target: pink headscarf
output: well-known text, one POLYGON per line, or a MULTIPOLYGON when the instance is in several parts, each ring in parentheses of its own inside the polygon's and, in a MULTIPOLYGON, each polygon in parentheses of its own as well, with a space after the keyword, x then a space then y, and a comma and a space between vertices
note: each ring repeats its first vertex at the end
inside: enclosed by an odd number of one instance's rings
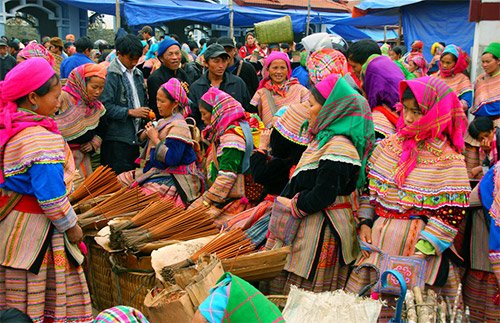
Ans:
POLYGON ((335 86, 340 76, 339 74, 330 74, 330 75, 315 85, 314 86, 318 91, 324 98, 326 100, 335 86))
POLYGON ((408 56, 408 62, 413 61, 415 65, 419 68, 423 76, 427 75, 428 68, 427 63, 427 62, 424 57, 423 54, 419 53, 415 53, 412 55, 408 56))
POLYGON ((276 60, 282 60, 286 62, 288 69, 287 79, 290 79, 292 72, 290 60, 287 54, 282 52, 274 51, 267 57, 264 69, 263 70, 263 78, 259 84, 259 89, 264 87, 266 83, 270 80, 268 70, 272 62, 276 60))
MULTIPOLYGON (((395 178, 396 182, 399 186, 403 185, 408 176, 416 166, 418 154, 417 144, 421 142, 433 140, 437 138, 442 140, 449 139, 452 147, 460 154, 464 147, 464 136, 467 126, 467 119, 464 113, 463 108, 456 94, 448 85, 438 78, 426 76, 421 78, 401 81, 400 86, 400 101, 405 90, 409 87, 413 93, 423 114, 422 118, 408 126, 404 126, 404 115, 402 112, 398 124, 398 135, 404 139, 402 146, 403 150, 396 172, 395 178)), ((399 102, 398 109, 402 109, 402 105, 399 102)))
POLYGON ((36 41, 31 41, 25 48, 20 51, 19 50, 18 56, 27 60, 35 57, 39 57, 44 58, 52 67, 54 64, 54 58, 50 52, 42 45, 35 42, 36 41))
MULTIPOLYGON (((54 133, 59 133, 56 122, 52 118, 36 114, 18 110, 15 101, 38 89, 50 79, 55 73, 53 69, 44 58, 34 57, 21 64, 16 65, 6 76, 4 81, 0 81, 0 166, 3 169, 3 157, 5 146, 10 139, 25 128, 36 126, 41 126, 54 133)), ((3 171, 0 174, 0 183, 4 183, 3 171)))
POLYGON ((189 101, 186 92, 183 87, 181 83, 178 79, 174 78, 170 78, 167 82, 160 86, 165 89, 179 104, 180 108, 181 106, 183 116, 185 117, 191 114, 191 111, 189 105, 189 101))
POLYGON ((206 127, 203 131, 204 137, 210 141, 218 140, 229 126, 234 125, 238 126, 240 121, 246 121, 246 116, 245 111, 240 103, 237 101, 230 95, 212 86, 201 98, 201 99, 212 107, 211 124, 206 127))

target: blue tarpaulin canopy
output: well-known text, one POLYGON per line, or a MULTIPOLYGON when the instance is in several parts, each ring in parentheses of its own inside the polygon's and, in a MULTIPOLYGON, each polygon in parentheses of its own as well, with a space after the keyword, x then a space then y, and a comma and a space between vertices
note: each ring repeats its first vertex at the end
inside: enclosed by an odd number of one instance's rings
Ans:
MULTIPOLYGON (((229 6, 208 3, 182 0, 126 0, 124 6, 128 24, 132 26, 148 24, 152 24, 179 20, 188 20, 229 26, 229 6)), ((293 9, 281 10, 257 7, 239 6, 233 4, 234 20, 234 26, 239 27, 252 26, 254 23, 274 19, 287 15, 291 16, 294 32, 302 32, 306 29, 307 14, 307 10, 297 10, 293 9)), ((311 11, 311 23, 324 23, 323 20, 328 21, 350 17, 348 13, 336 13, 311 11)))
MULTIPOLYGON (((327 32, 337 34, 342 37, 346 40, 351 41, 357 41, 363 39, 371 39, 378 42, 384 41, 384 29, 366 28, 357 28, 353 26, 347 25, 332 25, 327 28, 327 32)), ((386 32, 386 40, 398 38, 398 33, 392 29, 388 29, 386 32)))
POLYGON ((215 24, 224 24, 226 20, 229 21, 229 11, 225 5, 213 4, 202 2, 179 0, 126 0, 125 5, 125 15, 127 19, 127 23, 132 26, 151 24, 180 20, 189 20, 197 22, 203 22, 215 24))
POLYGON ((382 9, 386 9, 399 7, 417 3, 422 1, 424 0, 365 0, 355 6, 357 8, 363 10, 382 9))
MULTIPOLYGON (((69 5, 74 6, 78 8, 92 11, 97 12, 102 14, 115 15, 116 11, 116 0, 98 0, 100 1, 92 0, 60 0, 60 1, 69 5)), ((121 11, 123 14, 123 1, 120 1, 121 7, 121 11)))
POLYGON ((403 7, 403 27, 405 44, 409 47, 414 40, 422 40, 424 44, 423 54, 429 62, 432 58, 430 50, 433 43, 441 41, 447 44, 454 44, 461 47, 464 50, 469 53, 473 45, 474 37, 475 23, 468 21, 469 1, 426 1, 419 4, 403 7))

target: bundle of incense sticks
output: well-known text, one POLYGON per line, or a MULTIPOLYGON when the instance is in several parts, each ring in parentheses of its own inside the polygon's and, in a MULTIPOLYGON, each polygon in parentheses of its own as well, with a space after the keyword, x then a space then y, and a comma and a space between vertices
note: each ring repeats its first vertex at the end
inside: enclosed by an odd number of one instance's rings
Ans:
POLYGON ((113 193, 118 191, 122 187, 117 180, 117 176, 114 171, 110 168, 106 166, 99 166, 91 175, 84 180, 82 184, 78 186, 75 190, 69 197, 71 203, 75 203, 81 201, 87 200, 101 195, 113 193))
POLYGON ((86 227, 100 221, 112 219, 119 216, 132 216, 147 206, 152 202, 160 200, 158 194, 147 195, 141 191, 142 190, 138 187, 132 189, 126 188, 122 188, 111 196, 84 213, 79 215, 79 223, 82 227, 86 227))
POLYGON ((220 233, 216 237, 195 253, 189 258, 193 261, 197 261, 202 254, 215 254, 220 259, 227 259, 250 253, 255 251, 255 246, 247 235, 239 227, 237 229, 220 233))
POLYGON ((130 219, 116 224, 110 225, 110 247, 116 250, 123 248, 123 237, 122 232, 127 229, 140 227, 141 226, 150 226, 162 223, 183 210, 183 208, 175 207, 173 202, 165 199, 160 199, 160 200, 152 202, 130 219))
POLYGON ((122 248, 130 249, 134 251, 140 250, 147 243, 165 239, 178 240, 184 241, 216 234, 219 233, 213 222, 213 218, 208 214, 204 208, 193 210, 182 210, 174 215, 169 212, 167 216, 162 216, 136 228, 123 230, 121 231, 122 241, 122 248))

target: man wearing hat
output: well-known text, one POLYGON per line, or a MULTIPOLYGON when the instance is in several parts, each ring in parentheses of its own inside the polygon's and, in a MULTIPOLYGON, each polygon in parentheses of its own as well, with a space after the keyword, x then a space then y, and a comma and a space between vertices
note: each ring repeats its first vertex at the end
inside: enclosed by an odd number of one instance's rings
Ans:
POLYGON ((51 52, 54 58, 54 69, 56 72, 56 74, 60 75, 60 66, 64 58, 62 54, 64 50, 64 44, 61 38, 57 37, 54 37, 49 40, 49 44, 47 49, 51 52))
POLYGON ((200 128, 204 128, 198 105, 200 98, 207 92, 210 87, 216 87, 229 94, 235 99, 240 102, 245 109, 249 108, 250 96, 245 83, 241 78, 230 73, 226 70, 231 56, 227 53, 222 45, 216 43, 207 47, 204 56, 204 65, 206 70, 200 78, 189 87, 189 98, 191 101, 192 114, 200 128))
POLYGON ((149 107, 154 111, 157 116, 159 116, 159 112, 157 107, 156 98, 158 89, 171 78, 177 78, 181 83, 185 82, 186 89, 188 85, 186 72, 180 67, 182 55, 181 52, 181 46, 177 41, 172 38, 167 36, 165 39, 158 44, 158 49, 157 54, 158 58, 162 64, 159 68, 150 75, 147 81, 149 98, 149 107))
POLYGON ((251 98, 257 90, 259 82, 255 68, 249 63, 238 57, 237 52, 234 41, 229 37, 220 37, 217 41, 218 44, 222 45, 229 56, 230 56, 227 70, 231 73, 241 78, 245 82, 251 98))
POLYGON ((8 53, 8 47, 7 43, 3 40, 0 40, 0 81, 4 80, 4 79, 6 75, 16 64, 16 59, 8 53))
POLYGON ((152 27, 145 25, 139 32, 139 34, 142 35, 143 40, 147 41, 148 45, 150 46, 154 44, 158 42, 157 41, 154 36, 152 27))

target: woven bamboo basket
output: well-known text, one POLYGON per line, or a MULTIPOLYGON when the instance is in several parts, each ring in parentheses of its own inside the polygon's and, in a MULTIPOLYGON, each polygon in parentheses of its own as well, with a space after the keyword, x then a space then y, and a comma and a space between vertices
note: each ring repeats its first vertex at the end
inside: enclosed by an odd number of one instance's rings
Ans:
POLYGON ((286 263, 287 257, 291 250, 290 246, 286 246, 278 249, 258 252, 225 260, 222 260, 222 264, 225 271, 228 271, 235 275, 248 281, 268 280, 277 277, 284 267, 286 263))
POLYGON ((286 304, 288 297, 289 296, 281 295, 269 295, 265 297, 269 298, 267 299, 277 306, 280 310, 282 312, 286 304))
POLYGON ((116 305, 111 292, 112 288, 111 282, 112 272, 112 266, 109 257, 109 253, 106 251, 96 243, 93 237, 88 236, 84 239, 89 251, 86 260, 84 268, 90 292, 93 307, 101 311, 116 305))
POLYGON ((275 19, 261 22, 255 24, 254 26, 257 38, 259 42, 264 44, 283 43, 290 43, 294 41, 294 36, 292 22, 290 16, 287 15, 280 18, 275 19))
POLYGON ((122 257, 118 255, 112 255, 110 259, 113 266, 113 272, 111 280, 112 284, 111 288, 115 305, 124 305, 133 307, 138 309, 147 316, 147 308, 144 304, 144 300, 150 289, 155 288, 156 282, 154 270, 150 269, 127 268, 122 265, 121 261, 122 257))

